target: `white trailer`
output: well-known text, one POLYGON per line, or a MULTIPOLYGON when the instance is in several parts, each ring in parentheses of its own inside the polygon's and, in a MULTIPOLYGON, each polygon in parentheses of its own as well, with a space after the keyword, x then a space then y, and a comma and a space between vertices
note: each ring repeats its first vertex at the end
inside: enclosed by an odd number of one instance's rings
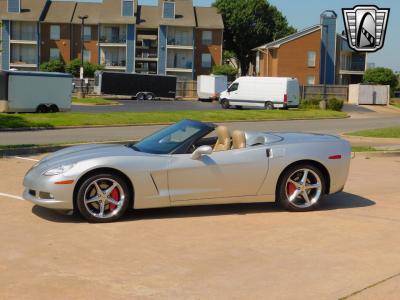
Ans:
POLYGON ((222 92, 219 100, 223 108, 227 109, 233 106, 238 108, 245 107, 263 108, 267 109, 282 108, 294 108, 299 106, 300 92, 298 80, 294 78, 272 77, 240 77, 233 82, 226 91, 222 92))
POLYGON ((201 100, 209 100, 218 99, 220 93, 227 89, 228 83, 227 76, 221 75, 200 75, 197 79, 197 88, 198 98, 201 100))
POLYGON ((72 75, 61 73, 37 72, 13 71, 0 71, 0 112, 37 112, 42 113, 64 111, 70 111, 72 98, 72 75))

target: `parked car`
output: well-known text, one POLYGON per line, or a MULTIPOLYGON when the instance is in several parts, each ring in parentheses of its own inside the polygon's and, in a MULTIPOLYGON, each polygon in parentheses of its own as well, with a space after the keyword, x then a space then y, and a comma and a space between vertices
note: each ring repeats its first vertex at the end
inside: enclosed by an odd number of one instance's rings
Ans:
POLYGON ((228 81, 227 76, 221 75, 201 75, 197 77, 197 88, 198 98, 201 100, 218 100, 220 93, 226 90, 228 86, 228 81))
POLYGON ((153 100, 157 98, 166 98, 175 99, 176 93, 177 78, 174 76, 159 75, 137 74, 114 72, 97 71, 95 74, 95 83, 94 90, 96 94, 100 95, 104 94, 111 95, 115 95, 130 96, 134 97, 138 100, 153 100))
POLYGON ((152 135, 133 145, 89 145, 72 147, 54 153, 46 157, 29 170, 24 179, 25 190, 23 197, 37 205, 60 210, 75 210, 91 222, 106 222, 118 220, 131 208, 140 209, 163 207, 237 203, 271 202, 277 201, 285 208, 292 211, 307 211, 316 209, 325 195, 342 191, 347 179, 351 157, 351 148, 349 142, 332 135, 297 133, 275 133, 234 131, 231 136, 227 128, 212 124, 189 120, 183 120, 152 135), (211 136, 215 130, 216 136, 211 136))
POLYGON ((245 107, 261 107, 266 109, 283 108, 294 108, 299 106, 300 92, 298 80, 293 78, 267 77, 240 77, 233 82, 226 91, 222 92, 219 100, 221 105, 225 110, 234 106, 238 108, 245 107))
POLYGON ((71 74, 42 72, 10 71, 0 71, 0 112, 35 112, 42 113, 64 111, 69 111, 71 107, 73 83, 71 74))

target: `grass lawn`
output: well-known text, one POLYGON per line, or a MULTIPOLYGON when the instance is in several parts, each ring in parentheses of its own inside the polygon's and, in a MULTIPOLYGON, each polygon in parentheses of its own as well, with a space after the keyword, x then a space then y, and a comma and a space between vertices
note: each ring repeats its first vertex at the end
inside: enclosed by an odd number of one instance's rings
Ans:
POLYGON ((393 103, 392 105, 398 108, 400 108, 400 103, 393 103))
POLYGON ((92 105, 114 105, 119 103, 115 101, 102 98, 73 98, 72 101, 73 104, 77 104, 92 105))
POLYGON ((394 127, 390 128, 376 129, 371 130, 367 130, 349 133, 346 135, 365 137, 384 138, 400 138, 400 127, 394 127))
POLYGON ((377 149, 369 146, 353 146, 352 148, 352 152, 374 152, 381 151, 377 149))
POLYGON ((0 114, 0 128, 37 128, 41 127, 48 128, 82 126, 96 126, 129 125, 152 124, 165 124, 174 123, 183 119, 189 119, 213 122, 240 121, 282 120, 301 119, 336 118, 343 118, 347 116, 346 113, 334 111, 310 110, 302 109, 300 110, 291 110, 287 111, 279 110, 270 111, 264 110, 237 110, 215 111, 190 111, 168 112, 135 112, 101 113, 66 113, 44 114, 0 114))

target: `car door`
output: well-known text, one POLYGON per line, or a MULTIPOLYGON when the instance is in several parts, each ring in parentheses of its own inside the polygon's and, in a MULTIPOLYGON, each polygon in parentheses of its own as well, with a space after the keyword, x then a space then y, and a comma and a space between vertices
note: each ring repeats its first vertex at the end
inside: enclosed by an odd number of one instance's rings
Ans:
POLYGON ((193 160, 190 154, 173 155, 168 170, 168 178, 169 190, 171 202, 196 200, 218 198, 226 198, 256 195, 258 191, 265 179, 268 171, 268 159, 265 147, 261 147, 215 152, 210 155, 204 155, 198 160, 193 160))

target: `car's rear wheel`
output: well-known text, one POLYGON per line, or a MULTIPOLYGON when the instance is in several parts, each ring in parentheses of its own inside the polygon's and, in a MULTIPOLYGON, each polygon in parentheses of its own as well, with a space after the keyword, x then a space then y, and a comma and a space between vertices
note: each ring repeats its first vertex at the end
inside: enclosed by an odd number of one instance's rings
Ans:
POLYGON ((122 217, 127 211, 131 197, 131 193, 127 184, 121 177, 114 174, 98 174, 89 177, 80 185, 77 195, 77 207, 82 216, 90 222, 103 223, 115 221, 122 217))
POLYGON ((277 193, 277 197, 281 205, 286 209, 290 211, 298 211, 296 212, 308 211, 316 209, 319 205, 321 200, 325 194, 326 184, 323 173, 317 168, 311 165, 305 164, 291 167, 284 172, 279 183, 279 187, 277 193))
POLYGON ((274 106, 272 102, 266 102, 265 105, 265 109, 268 110, 273 110, 274 108, 274 106))
POLYGON ((146 96, 146 100, 150 101, 155 100, 155 95, 152 93, 147 93, 146 96))
POLYGON ((145 94, 143 93, 138 93, 136 97, 137 100, 141 101, 145 100, 145 94))

